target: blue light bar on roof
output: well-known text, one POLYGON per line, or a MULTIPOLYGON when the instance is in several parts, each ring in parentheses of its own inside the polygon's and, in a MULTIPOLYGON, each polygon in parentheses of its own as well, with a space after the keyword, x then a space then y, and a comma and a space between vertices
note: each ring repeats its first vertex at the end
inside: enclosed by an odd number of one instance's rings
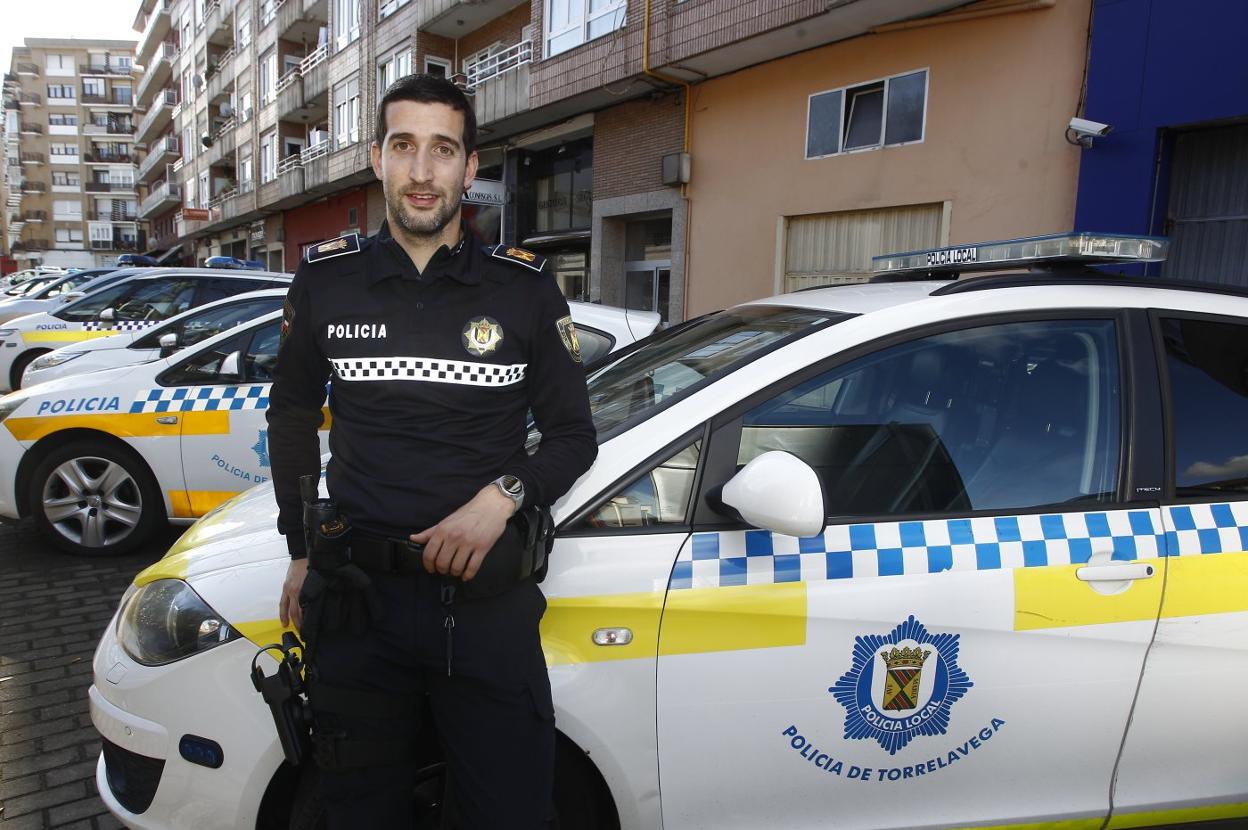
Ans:
POLYGON ((873 272, 877 274, 958 273, 1060 265, 1101 265, 1115 263, 1155 262, 1164 260, 1168 251, 1168 239, 1161 237, 1083 233, 1041 236, 882 255, 873 258, 873 272))

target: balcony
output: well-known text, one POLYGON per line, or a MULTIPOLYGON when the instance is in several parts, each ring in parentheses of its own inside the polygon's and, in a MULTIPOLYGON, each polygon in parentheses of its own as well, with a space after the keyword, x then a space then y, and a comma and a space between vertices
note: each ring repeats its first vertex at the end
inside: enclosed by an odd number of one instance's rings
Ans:
POLYGON ((21 164, 38 165, 42 165, 47 163, 46 157, 43 153, 31 152, 22 152, 20 158, 21 164))
POLYGON ((145 248, 146 235, 142 231, 126 234, 114 228, 110 238, 104 239, 92 238, 89 243, 92 250, 140 251, 145 248))
POLYGON ((178 102, 178 91, 171 89, 164 89, 155 99, 140 123, 135 135, 137 141, 146 143, 170 124, 173 117, 173 110, 178 102))
POLYGON ((224 163, 232 163, 232 156, 236 148, 237 134, 235 118, 229 118, 220 125, 212 136, 212 143, 207 152, 209 166, 224 163))
POLYGON ((22 194, 42 194, 47 192, 48 185, 44 182, 30 181, 23 181, 20 186, 22 194))
POLYGON ((174 44, 165 40, 161 45, 152 58, 139 84, 136 92, 138 104, 144 106, 149 104, 156 91, 165 87, 172 73, 172 67, 178 56, 178 47, 174 44))
POLYGON ((180 204, 182 196, 181 188, 179 183, 171 183, 166 180, 162 180, 152 187, 150 194, 141 201, 138 214, 140 219, 145 220, 151 219, 158 212, 180 204))
POLYGON ((109 64, 89 64, 81 68, 80 73, 85 76, 98 76, 102 77, 113 76, 130 76, 133 70, 132 67, 109 64))
POLYGON ((27 210, 22 213, 20 221, 27 222, 41 223, 47 220, 48 216, 47 212, 43 210, 27 210))
POLYGON ((51 250, 51 245, 48 240, 34 239, 28 240, 20 240, 11 246, 12 251, 16 252, 21 251, 44 251, 51 250))
POLYGON ((37 77, 40 75, 39 67, 33 63, 22 62, 15 65, 15 68, 18 75, 37 77))
POLYGON ((137 63, 147 66, 152 55, 162 41, 169 32, 171 27, 171 20, 170 16, 171 0, 159 0, 149 17, 138 46, 135 59, 137 63))
POLYGON ((311 101, 325 95, 328 88, 328 66, 326 59, 328 52, 328 45, 322 45, 303 59, 300 66, 299 71, 303 84, 304 101, 311 101))
POLYGON ((530 64, 532 57, 532 43, 526 40, 487 58, 473 66, 467 78, 468 91, 474 92, 473 99, 474 110, 479 124, 494 122, 529 110, 530 64))
POLYGON ((20 133, 28 135, 42 135, 44 132, 44 128, 41 124, 27 123, 22 123, 20 126, 20 133))
POLYGON ((33 106, 37 107, 42 105, 42 97, 36 93, 23 92, 18 94, 17 99, 18 103, 22 106, 33 106))
POLYGON ((139 167, 137 177, 138 182, 146 184, 162 172, 165 166, 171 163, 179 156, 179 137, 168 135, 152 143, 147 155, 139 167))
POLYGON ((421 15, 429 21, 419 26, 422 32, 428 32, 453 39, 457 39, 478 29, 516 6, 515 0, 426 0, 422 4, 421 15))
POLYGON ((97 149, 93 149, 83 154, 83 161, 87 164, 134 164, 134 156, 130 153, 123 153, 97 149))
POLYGON ((80 103, 89 107, 119 107, 127 109, 131 109, 134 103, 132 98, 128 95, 106 95, 84 94, 79 99, 80 103))
POLYGON ((224 99, 228 99, 234 87, 235 77, 235 51, 233 46, 213 57, 210 56, 208 65, 205 73, 207 77, 207 94, 210 102, 217 103, 224 99))
POLYGON ((328 158, 331 142, 327 139, 304 149, 300 155, 300 163, 303 170, 303 182, 305 190, 309 191, 327 186, 329 182, 328 171, 328 158))
POLYGON ((108 121, 106 124, 90 123, 82 126, 82 134, 90 136, 133 136, 137 130, 133 124, 123 121, 108 121))
POLYGON ((89 211, 86 218, 90 221, 119 222, 133 223, 138 221, 137 213, 128 213, 124 211, 118 211, 110 210, 108 211, 89 211))
POLYGON ((87 193, 132 193, 136 192, 136 184, 132 181, 110 181, 104 182, 98 181, 86 182, 83 186, 83 191, 87 193))
POLYGON ((276 10, 277 31, 281 39, 294 42, 316 43, 320 27, 328 25, 327 5, 324 1, 311 4, 297 0, 283 0, 276 10))

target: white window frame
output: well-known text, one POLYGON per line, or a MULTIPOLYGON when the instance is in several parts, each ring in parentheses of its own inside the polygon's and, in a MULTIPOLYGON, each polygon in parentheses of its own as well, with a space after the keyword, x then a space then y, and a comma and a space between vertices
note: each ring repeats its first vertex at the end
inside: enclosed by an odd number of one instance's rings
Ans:
POLYGON ((361 31, 362 0, 334 0, 333 33, 333 38, 335 45, 335 51, 341 50, 358 39, 361 31))
POLYGON ((259 57, 258 65, 259 105, 262 108, 275 99, 277 80, 276 74, 277 64, 277 57, 276 48, 272 48, 259 57))
POLYGON ((382 57, 378 67, 378 99, 383 95, 390 85, 400 78, 412 73, 412 64, 413 56, 411 48, 406 45, 382 57))
POLYGON ((501 41, 497 41, 484 48, 472 54, 465 56, 461 61, 461 72, 466 77, 471 77, 473 68, 478 64, 486 60, 492 55, 503 50, 503 45, 501 41))
MULTIPOLYGON (((66 227, 64 228, 54 228, 54 240, 59 243, 80 243, 84 240, 81 227, 66 227), (63 233, 66 238, 60 238, 63 233)), ((111 228, 107 240, 111 242, 112 237, 111 228)), ((92 226, 92 232, 96 227, 92 226)))
POLYGON ((199 208, 207 208, 211 198, 210 175, 210 171, 204 171, 199 174, 198 186, 199 196, 199 208))
POLYGON ((545 56, 552 57, 619 30, 626 25, 627 7, 627 0, 607 0, 605 7, 597 10, 592 9, 595 0, 545 0, 544 32, 545 56), (570 20, 558 30, 551 29, 554 19, 552 8, 556 2, 567 2, 570 7, 570 20), (618 23, 610 28, 591 37, 589 33, 592 25, 610 15, 619 15, 618 23), (579 31, 579 36, 575 38, 566 37, 579 31))
POLYGON ((424 70, 425 74, 430 74, 429 71, 430 66, 438 66, 444 69, 444 73, 443 77, 450 79, 453 75, 453 64, 450 60, 438 57, 430 56, 426 56, 424 60, 424 70))
POLYGON ((378 16, 378 20, 384 20, 399 9, 408 4, 409 0, 378 0, 379 7, 378 16))
POLYGON ((236 37, 236 54, 241 54, 242 48, 250 44, 251 40, 251 21, 249 16, 245 14, 240 14, 240 19, 237 26, 236 37))
POLYGON ((98 241, 111 243, 113 238, 113 228, 111 224, 107 224, 89 223, 90 240, 93 244, 98 241))
POLYGON ((357 143, 360 139, 360 107, 359 82, 358 77, 339 83, 334 89, 333 106, 333 122, 334 148, 339 149, 357 143))
POLYGON ((930 98, 930 67, 921 67, 883 77, 811 93, 807 98, 806 115, 806 127, 803 133, 803 157, 807 160, 815 160, 837 156, 878 150, 884 148, 924 143, 926 137, 927 111, 930 98), (907 141, 885 143, 887 126, 890 85, 893 80, 913 75, 923 73, 923 103, 919 138, 907 141), (848 149, 844 147, 847 119, 850 115, 849 93, 860 88, 883 82, 884 87, 881 111, 879 141, 875 144, 848 149), (831 153, 809 156, 811 104, 815 98, 830 93, 841 93, 840 110, 837 129, 838 151, 831 153))
POLYGON ((260 143, 260 171, 262 184, 272 181, 276 178, 277 161, 276 163, 277 133, 274 129, 261 136, 260 143))

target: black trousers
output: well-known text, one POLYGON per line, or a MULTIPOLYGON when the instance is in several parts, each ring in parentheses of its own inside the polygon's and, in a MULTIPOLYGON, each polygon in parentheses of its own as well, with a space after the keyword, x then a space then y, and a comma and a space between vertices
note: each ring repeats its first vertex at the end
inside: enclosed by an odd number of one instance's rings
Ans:
MULTIPOLYGON (((317 714, 317 728, 328 728, 351 740, 434 739, 432 725, 441 741, 452 786, 451 797, 461 830, 534 830, 550 826, 555 744, 553 703, 537 626, 547 603, 537 586, 529 581, 498 597, 454 602, 450 675, 448 671, 446 612, 440 597, 441 578, 422 574, 370 573, 384 607, 384 616, 361 635, 343 631, 322 631, 314 658, 316 677, 327 685, 419 698, 426 695, 434 724, 359 714, 317 714)), ((412 822, 414 785, 420 764, 407 763, 322 770, 322 792, 329 828, 409 828, 412 822)))

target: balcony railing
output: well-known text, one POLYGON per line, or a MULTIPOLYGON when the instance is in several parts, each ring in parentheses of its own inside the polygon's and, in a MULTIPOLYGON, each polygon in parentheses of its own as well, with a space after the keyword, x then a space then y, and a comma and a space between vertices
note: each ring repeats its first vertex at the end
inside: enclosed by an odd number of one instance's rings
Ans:
POLYGON ((294 67, 280 78, 277 84, 276 89, 277 94, 279 95, 301 77, 301 72, 299 67, 294 67))
POLYGON ((180 184, 162 180, 152 187, 149 195, 140 203, 139 216, 144 219, 149 219, 155 211, 165 206, 165 203, 177 204, 181 199, 181 189, 180 184))
POLYGON ((22 92, 17 97, 19 104, 37 106, 42 105, 42 97, 38 94, 34 93, 22 92))
POLYGON ((18 74, 33 75, 37 76, 40 75, 39 67, 33 63, 21 62, 23 63, 17 63, 15 68, 18 74))
POLYGON ((87 124, 82 127, 83 134, 88 135, 132 135, 137 131, 133 123, 115 122, 105 124, 93 123, 87 124))
POLYGON ((112 75, 127 76, 131 74, 133 70, 132 66, 121 66, 109 64, 96 64, 92 63, 82 68, 81 74, 90 76, 101 75, 112 75))
POLYGON ((93 150, 83 154, 83 160, 87 163, 108 163, 112 164, 133 163, 134 157, 129 153, 120 153, 97 150, 93 150))
POLYGON ((43 210, 27 210, 21 214, 21 221, 26 222, 42 222, 47 220, 48 213, 43 210))
POLYGON ((313 68, 325 60, 328 54, 328 44, 323 44, 308 55, 301 61, 299 69, 301 74, 305 74, 313 68))
POLYGON ((43 182, 27 181, 23 181, 20 186, 23 193, 47 193, 47 184, 43 182))
POLYGON ((138 221, 137 213, 109 210, 111 211, 88 211, 87 216, 88 221, 134 222, 138 221))
POLYGON ((37 239, 21 240, 15 243, 11 246, 13 251, 46 251, 51 249, 50 241, 37 239))
POLYGON ((179 153, 179 137, 170 135, 157 140, 150 148, 148 153, 139 167, 137 179, 142 182, 147 180, 152 172, 162 164, 168 164, 168 155, 179 153))
POLYGON ((179 51, 177 45, 169 41, 164 41, 154 54, 136 90, 136 100, 140 102, 144 101, 148 92, 157 82, 158 77, 163 80, 171 70, 172 65, 178 57, 179 51))
POLYGON ((302 167, 302 153, 296 153, 288 156, 280 161, 277 167, 277 175, 280 176, 292 170, 302 167))
POLYGON ((142 63, 147 58, 149 50, 154 48, 153 41, 164 36, 169 30, 171 23, 170 9, 172 4, 171 0, 159 0, 149 15, 145 28, 140 38, 136 58, 142 63))
POLYGON ((146 140, 158 124, 162 125, 173 117, 172 107, 176 106, 178 102, 178 91, 171 89, 165 89, 155 99, 140 123, 136 135, 139 140, 146 140))
POLYGON ((313 161, 326 155, 329 151, 332 142, 327 139, 306 148, 299 154, 300 164, 305 165, 313 161))
POLYGON ((514 70, 520 66, 529 63, 532 59, 532 41, 524 40, 507 49, 503 50, 475 63, 467 74, 467 86, 469 90, 473 90, 480 84, 514 70))
POLYGON ((44 133, 44 128, 41 124, 22 123, 20 127, 20 132, 28 134, 38 134, 40 135, 44 133))
POLYGON ((45 164, 46 162, 45 154, 33 152, 22 152, 20 158, 22 164, 45 164))
POLYGON ((113 192, 134 192, 136 186, 134 182, 116 181, 111 181, 107 182, 86 182, 83 186, 84 191, 90 193, 113 192))

